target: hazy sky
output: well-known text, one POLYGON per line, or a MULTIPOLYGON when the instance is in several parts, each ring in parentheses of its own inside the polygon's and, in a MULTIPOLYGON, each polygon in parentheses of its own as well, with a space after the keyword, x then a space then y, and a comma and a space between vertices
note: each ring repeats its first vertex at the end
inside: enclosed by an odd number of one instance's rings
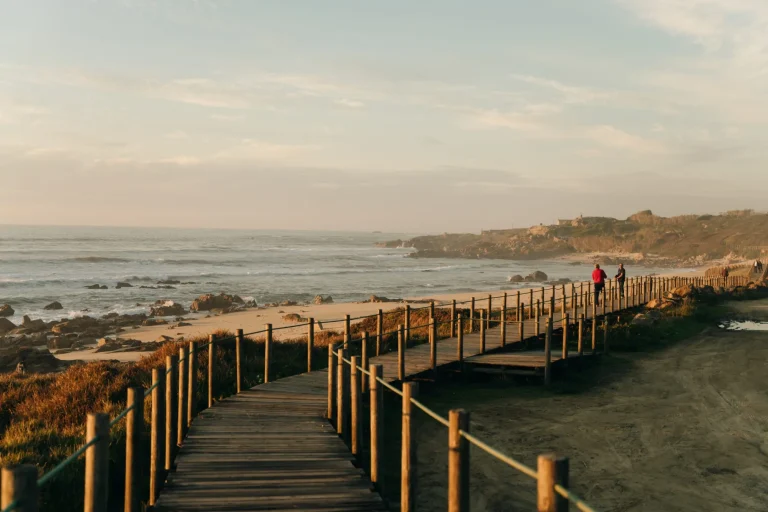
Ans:
POLYGON ((0 223, 432 231, 459 231, 520 226, 583 214, 625 216, 646 207, 665 215, 764 206, 768 183, 768 3, 764 0, 390 0, 386 1, 337 0, 0 0, 0 223))

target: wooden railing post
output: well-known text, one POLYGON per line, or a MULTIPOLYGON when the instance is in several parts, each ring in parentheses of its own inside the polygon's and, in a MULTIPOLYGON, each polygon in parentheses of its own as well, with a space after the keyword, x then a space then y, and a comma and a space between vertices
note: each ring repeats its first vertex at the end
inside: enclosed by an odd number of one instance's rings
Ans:
POLYGON ((336 417, 335 404, 336 397, 335 392, 336 363, 335 349, 335 345, 329 343, 328 348, 328 378, 327 401, 327 408, 326 413, 327 417, 332 424, 334 423, 336 417))
POLYGON ((187 401, 189 400, 187 395, 188 387, 188 374, 187 369, 189 361, 188 351, 186 347, 180 347, 179 352, 178 381, 178 407, 177 420, 178 420, 176 432, 177 436, 177 446, 181 446, 187 429, 187 414, 188 408, 187 401))
POLYGON ((361 404, 360 401, 360 380, 359 378, 361 374, 358 369, 358 356, 352 356, 350 368, 350 403, 351 407, 350 448, 353 455, 359 458, 360 454, 360 442, 359 437, 361 432, 361 428, 359 418, 361 404))
POLYGON ((156 368, 152 370, 151 414, 150 431, 150 472, 149 495, 149 505, 154 506, 158 497, 163 480, 163 473, 165 457, 164 437, 161 430, 165 423, 164 413, 165 409, 163 387, 163 380, 161 379, 160 370, 156 368))
POLYGON ((519 340, 522 341, 524 340, 524 334, 525 336, 524 327, 524 320, 520 320, 518 324, 519 332, 519 340))
MULTIPOLYGON (((368 371, 369 364, 368 351, 369 339, 369 335, 367 331, 363 331, 362 335, 361 358, 361 367, 366 371, 368 371)), ((361 392, 366 392, 368 388, 368 377, 365 372, 361 372, 360 377, 360 388, 361 392)))
POLYGON ((505 292, 503 296, 501 309, 500 316, 500 328, 501 346, 506 346, 506 321, 507 299, 507 293, 505 292))
POLYGON ((459 364, 460 370, 464 371, 463 370, 464 350, 464 338, 463 319, 461 315, 456 318, 457 326, 457 357, 459 364))
POLYGON ((584 327, 585 317, 584 313, 580 313, 578 319, 578 354, 580 357, 583 356, 583 339, 584 327))
POLYGON ((430 365, 434 375, 437 370, 437 353, 436 349, 437 341, 437 323, 434 317, 432 317, 429 322, 430 342, 430 365))
POLYGON ((529 313, 528 318, 534 318, 534 293, 532 288, 530 289, 529 290, 529 313))
POLYGON ((519 289, 516 293, 516 305, 515 309, 516 311, 516 315, 515 320, 520 321, 521 319, 521 301, 520 292, 519 289))
POLYGON ((412 411, 413 407, 411 399, 418 396, 418 384, 413 382, 404 382, 402 389, 402 426, 401 449, 401 501, 400 512, 410 512, 414 510, 415 497, 416 491, 416 477, 417 473, 416 462, 416 443, 414 423, 412 420, 412 411))
POLYGON ((105 413, 91 413, 87 415, 86 442, 90 442, 98 436, 98 441, 87 449, 85 453, 85 479, 84 512, 108 512, 109 472, 110 416, 105 413))
POLYGON ((430 300, 429 309, 430 318, 434 318, 435 316, 435 302, 430 300))
POLYGON ((470 471, 469 442, 459 433, 463 431, 469 433, 470 425, 470 414, 462 409, 449 410, 449 429, 448 444, 449 448, 448 465, 448 512, 469 512, 470 508, 470 471))
POLYGON ((486 347, 486 317, 487 317, 485 309, 479 309, 479 326, 480 344, 479 348, 481 354, 485 353, 486 347))
POLYGON ((404 325, 398 325, 397 345, 398 357, 398 380, 403 381, 405 377, 405 346, 404 325))
POLYGON ((492 296, 490 293, 488 296, 488 303, 487 314, 485 320, 485 328, 486 330, 490 329, 492 312, 492 296))
POLYGON ((540 304, 538 298, 536 302, 535 327, 534 325, 535 332, 535 336, 538 338, 540 335, 540 304))
POLYGON ((4 509, 13 503, 17 503, 12 512, 38 512, 39 508, 39 492, 37 488, 37 477, 38 471, 36 465, 26 464, 1 468, 2 472, 0 478, 1 485, 0 486, 1 491, 0 508, 4 509))
POLYGON ((563 457, 559 457, 554 454, 547 454, 538 456, 537 472, 538 476, 537 483, 537 512, 567 512, 569 508, 569 501, 557 493, 554 488, 555 483, 567 489, 568 484, 569 463, 567 458, 563 457))
POLYGON ((314 318, 309 318, 308 321, 307 346, 307 372, 312 372, 312 358, 314 346, 315 330, 315 322, 314 318))
POLYGON ((348 416, 349 393, 348 378, 349 373, 344 359, 347 359, 347 351, 342 348, 337 351, 338 358, 337 367, 337 422, 336 429, 338 434, 345 440, 348 436, 347 426, 348 416))
POLYGON ((242 357, 243 329, 237 329, 236 334, 235 344, 236 352, 236 391, 239 395, 242 391, 242 357))
POLYGON ((208 352, 208 380, 207 384, 208 388, 208 408, 211 408, 213 404, 213 389, 214 373, 215 347, 215 335, 209 335, 208 352))
POLYGON ((474 332, 475 312, 475 299, 476 298, 472 297, 470 303, 470 309, 468 319, 469 323, 469 327, 468 332, 470 334, 474 332))
POLYGON ((405 317, 404 321, 406 341, 407 342, 411 340, 411 308, 409 304, 406 304, 405 311, 405 317))
POLYGON ((344 350, 348 350, 348 345, 350 340, 351 322, 351 318, 349 314, 346 314, 344 322, 344 331, 343 346, 344 350))
POLYGON ((383 342, 383 311, 379 308, 377 316, 377 331, 376 340, 375 355, 378 357, 381 353, 381 346, 383 342))
POLYGON ((188 385, 187 398, 187 413, 186 417, 187 423, 187 432, 196 414, 197 388, 197 344, 194 340, 189 342, 188 359, 188 370, 187 381, 188 385))
POLYGON ((382 424, 383 426, 383 387, 379 381, 382 377, 383 373, 382 365, 378 364, 371 364, 371 384, 369 394, 370 398, 369 402, 370 406, 370 465, 369 472, 371 481, 379 492, 381 492, 380 463, 381 449, 383 437, 382 424))
POLYGON ((547 325, 545 339, 545 360, 544 375, 545 385, 550 385, 551 381, 551 356, 552 334, 552 317, 547 318, 547 325))
POLYGON ((142 471, 141 456, 141 439, 144 421, 144 396, 143 389, 139 387, 132 387, 127 389, 127 407, 131 408, 126 417, 126 446, 125 467, 124 512, 141 512, 141 492, 139 484, 142 471))
POLYGON ((166 357, 166 383, 165 387, 166 395, 166 409, 165 418, 166 422, 165 431, 165 457, 164 468, 166 473, 169 473, 172 469, 177 439, 177 430, 178 421, 177 414, 179 406, 177 402, 179 387, 177 384, 177 378, 178 356, 174 355, 170 355, 166 357))
MULTIPOLYGON (((273 330, 272 325, 273 324, 269 323, 265 325, 266 333, 265 332, 264 360, 264 383, 270 382, 270 377, 271 357, 273 337, 273 330)), ((345 345, 346 348, 346 342, 345 345)))
POLYGON ((450 338, 456 337, 456 299, 452 299, 451 309, 450 338))
POLYGON ((565 313, 562 320, 562 359, 567 361, 568 357, 568 336, 569 322, 570 318, 568 313, 565 313))

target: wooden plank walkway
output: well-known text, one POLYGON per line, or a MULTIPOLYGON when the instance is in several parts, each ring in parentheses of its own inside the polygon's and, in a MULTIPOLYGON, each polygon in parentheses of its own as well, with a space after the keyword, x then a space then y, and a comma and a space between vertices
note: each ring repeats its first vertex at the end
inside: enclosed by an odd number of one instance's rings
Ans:
MULTIPOLYGON (((523 351, 519 351, 499 353, 488 353, 474 356, 466 359, 466 363, 471 364, 508 367, 513 368, 526 368, 537 369, 544 368, 545 364, 545 354, 544 350, 527 350, 523 351)), ((551 362, 553 365, 565 361, 562 357, 562 352, 558 351, 551 354, 551 362)), ((568 352, 568 359, 577 359, 581 356, 574 352, 568 352)), ((582 357, 590 357, 592 353, 583 355, 582 357)))
MULTIPOLYGON (((176 469, 169 476, 155 510, 168 512, 201 511, 217 512, 270 510, 353 511, 386 510, 386 504, 375 491, 367 475, 357 467, 348 448, 326 418, 328 370, 321 370, 282 379, 258 386, 218 402, 212 408, 202 411, 193 423, 176 460, 176 469)), ((405 352, 405 376, 411 377, 431 370, 429 342, 408 348, 405 352)), ((457 337, 436 341, 436 368, 452 364, 458 360, 457 337)), ((383 364, 384 380, 391 382, 398 381, 398 356, 397 351, 370 358, 369 364, 383 364)), ((464 334, 464 358, 481 354, 481 334, 464 334)), ((502 348, 500 327, 485 330, 485 352, 502 348)), ((506 345, 520 342, 518 323, 507 324, 506 345)), ((535 319, 524 320, 524 337, 528 339, 535 334, 535 319)), ((554 323, 556 329, 560 324, 561 314, 556 312, 554 323)), ((538 352, 532 350, 527 357, 538 360, 538 352)), ((540 333, 546 328, 542 319, 540 333)))

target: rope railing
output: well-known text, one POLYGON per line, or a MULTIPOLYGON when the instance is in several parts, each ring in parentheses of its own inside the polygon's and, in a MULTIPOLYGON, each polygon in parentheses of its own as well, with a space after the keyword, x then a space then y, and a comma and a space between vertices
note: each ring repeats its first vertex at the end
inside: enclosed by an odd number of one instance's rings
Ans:
MULTIPOLYGON (((165 388, 167 397, 171 397, 178 406, 177 424, 168 435, 180 445, 197 411, 197 356, 204 348, 208 348, 209 361, 208 370, 208 406, 213 406, 213 350, 219 343, 236 341, 236 389, 239 394, 242 389, 242 383, 240 346, 246 336, 265 334, 264 382, 269 382, 271 378, 270 366, 272 335, 274 331, 308 327, 307 341, 308 349, 307 371, 312 371, 312 349, 314 345, 314 324, 322 324, 311 319, 301 324, 273 327, 269 324, 263 329, 248 333, 238 330, 237 335, 218 338, 210 335, 208 342, 189 342, 189 350, 182 346, 179 356, 167 356, 165 371, 154 369, 152 384, 145 390, 138 388, 130 388, 127 406, 110 421, 108 417, 104 418, 103 432, 90 436, 82 446, 43 475, 37 478, 37 470, 34 466, 34 486, 38 491, 89 450, 95 450, 96 458, 108 456, 110 429, 126 418, 133 428, 143 429, 144 399, 151 398, 152 404, 162 406, 161 391, 165 388), (140 417, 141 424, 133 423, 140 417), (178 379, 178 389, 174 391, 178 379)), ((536 318, 548 305, 563 304, 559 309, 563 314, 563 321, 567 318, 566 307, 570 304, 574 312, 582 307, 587 314, 591 305, 593 314, 598 315, 591 292, 591 282, 571 283, 570 294, 563 285, 558 288, 540 288, 536 291, 490 296, 491 300, 504 299, 503 303, 494 311, 502 313, 501 318, 492 319, 485 309, 480 308, 480 318, 473 316, 467 324, 462 324, 461 314, 444 321, 432 317, 428 323, 411 327, 408 314, 404 325, 387 332, 377 332, 374 338, 380 341, 393 335, 405 334, 401 348, 406 347, 412 331, 428 328, 429 341, 432 346, 437 342, 437 330, 439 326, 451 325, 451 336, 457 326, 462 334, 468 328, 471 333, 476 322, 481 322, 480 333, 484 333, 483 326, 513 324, 524 324, 528 313, 528 320, 536 318), (534 303, 520 299, 533 297, 534 293, 539 294, 538 307, 534 312, 534 303), (551 291, 561 294, 542 301, 540 293, 551 291), (510 311, 515 312, 515 320, 507 319, 505 314, 510 311), (507 301, 511 297, 515 297, 515 304, 510 307, 507 301)), ((654 298, 659 298, 676 287, 684 285, 712 285, 723 284, 738 286, 748 284, 748 278, 741 276, 732 276, 726 282, 719 277, 644 277, 628 278, 621 288, 617 285, 607 289, 602 302, 603 314, 610 295, 612 307, 622 291, 618 310, 641 305, 654 298)), ((485 444, 464 429, 459 428, 456 435, 531 477, 537 473, 521 463, 485 444)), ((403 310, 394 310, 384 313, 380 310, 377 314, 349 317, 322 323, 346 322, 344 344, 364 342, 369 339, 366 333, 354 339, 350 337, 349 321, 380 317, 384 314, 403 314, 403 310)), ((471 311, 477 311, 476 306, 487 301, 488 297, 458 301, 452 301, 439 304, 433 303, 417 308, 406 307, 406 313, 435 308, 452 308, 456 306, 475 303, 471 311)), ((591 508, 570 491, 556 483, 553 488, 558 495, 574 503, 581 511, 593 512, 591 508)), ((444 426, 450 427, 452 423, 436 413, 411 396, 407 401, 444 426)), ((401 396, 406 395, 371 371, 356 365, 357 370, 381 386, 401 396)), ((25 495, 12 497, 0 512, 12 512, 31 497, 25 495)), ((154 503, 161 486, 150 490, 150 504, 154 503)), ((127 443, 126 457, 139 446, 137 442, 127 443)), ((97 512, 106 512, 106 503, 100 503, 90 510, 97 512)), ((153 467, 151 473, 155 479, 163 472, 163 467, 153 467)), ((138 493, 134 486, 125 488, 127 494, 138 493)), ((86 463, 86 473, 90 474, 97 469, 86 463)), ((25 465, 9 471, 18 471, 18 475, 24 474, 25 465)), ((550 308, 549 327, 555 310, 550 308)), ((345 363, 352 366, 352 359, 342 358, 345 363)), ((151 422, 151 429, 157 429, 161 427, 151 422)), ((86 485, 86 494, 95 492, 86 485)), ((367 364, 365 348, 362 359, 367 364)), ((175 443, 170 451, 174 453, 177 449, 175 443)), ((130 438, 139 440, 140 433, 130 438)), ((131 456, 135 467, 137 458, 131 456)), ((596 324, 593 316, 593 331, 596 324)), ((433 349, 433 371, 435 366, 433 349)), ((378 330, 383 331, 381 322, 378 330)))

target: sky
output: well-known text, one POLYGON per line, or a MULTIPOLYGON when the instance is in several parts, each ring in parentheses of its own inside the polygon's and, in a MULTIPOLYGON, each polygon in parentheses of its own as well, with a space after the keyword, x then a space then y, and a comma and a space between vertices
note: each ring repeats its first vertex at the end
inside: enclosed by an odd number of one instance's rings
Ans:
POLYGON ((764 209, 768 172, 768 0, 415 0, 407 1, 313 0, 0 0, 0 224, 86 225, 451 232, 526 226, 584 214, 623 217, 647 208, 658 214, 711 213, 740 208, 764 209))

